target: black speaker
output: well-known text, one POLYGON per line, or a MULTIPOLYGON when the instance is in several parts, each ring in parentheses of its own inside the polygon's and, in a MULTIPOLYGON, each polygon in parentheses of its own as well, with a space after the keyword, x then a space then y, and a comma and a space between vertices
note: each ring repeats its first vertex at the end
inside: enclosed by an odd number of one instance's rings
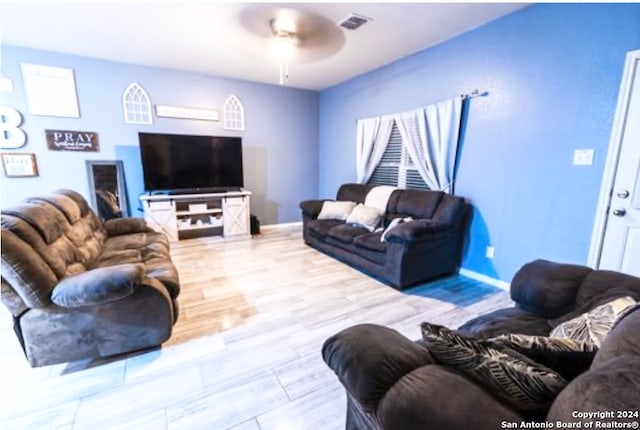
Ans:
POLYGON ((250 218, 250 231, 251 235, 255 235, 260 234, 260 222, 255 215, 251 215, 250 218))

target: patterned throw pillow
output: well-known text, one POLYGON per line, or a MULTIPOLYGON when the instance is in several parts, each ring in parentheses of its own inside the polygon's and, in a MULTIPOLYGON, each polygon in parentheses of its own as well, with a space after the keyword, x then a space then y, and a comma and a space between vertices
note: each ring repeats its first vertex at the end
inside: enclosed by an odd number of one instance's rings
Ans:
POLYGON ((467 375, 503 401, 517 410, 524 412, 532 412, 547 409, 559 392, 566 386, 567 382, 562 376, 550 369, 537 363, 512 349, 489 340, 477 339, 454 332, 444 327, 427 323, 421 325, 423 337, 431 354, 439 364, 450 367, 467 375))
POLYGON ((623 297, 611 301, 579 316, 563 323, 554 328, 550 334, 550 338, 561 338, 570 339, 592 345, 597 348, 599 348, 603 340, 611 330, 619 317, 623 315, 626 310, 636 303, 632 297, 623 297))
POLYGON ((548 337, 517 334, 506 334, 489 339, 494 343, 514 350, 534 361, 557 372, 568 381, 573 379, 590 368, 598 348, 591 344, 564 338, 552 338, 548 337))
POLYGON ((356 205, 356 203, 351 201, 325 201, 322 206, 321 211, 317 218, 318 219, 329 219, 346 220, 349 215, 352 211, 356 205))

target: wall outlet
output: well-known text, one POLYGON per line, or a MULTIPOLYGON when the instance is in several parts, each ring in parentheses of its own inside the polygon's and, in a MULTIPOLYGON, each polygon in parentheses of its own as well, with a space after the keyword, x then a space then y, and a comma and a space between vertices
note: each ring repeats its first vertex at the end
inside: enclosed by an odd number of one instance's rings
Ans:
POLYGON ((575 149, 573 156, 573 165, 592 165, 593 163, 594 149, 575 149))
POLYGON ((491 259, 493 259, 495 254, 495 248, 492 246, 487 246, 486 251, 486 258, 491 259))

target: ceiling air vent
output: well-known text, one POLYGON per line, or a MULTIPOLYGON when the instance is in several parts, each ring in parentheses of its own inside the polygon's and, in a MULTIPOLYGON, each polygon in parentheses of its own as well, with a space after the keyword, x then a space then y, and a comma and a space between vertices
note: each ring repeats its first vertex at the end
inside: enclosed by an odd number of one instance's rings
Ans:
POLYGON ((339 22, 338 25, 346 29, 351 30, 355 30, 367 22, 371 21, 371 19, 364 16, 353 13, 339 22))

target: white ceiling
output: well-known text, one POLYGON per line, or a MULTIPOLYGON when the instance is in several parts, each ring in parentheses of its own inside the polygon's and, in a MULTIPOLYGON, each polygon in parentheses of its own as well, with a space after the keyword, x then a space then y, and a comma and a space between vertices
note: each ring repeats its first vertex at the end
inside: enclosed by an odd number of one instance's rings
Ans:
POLYGON ((60 1, 0 0, 0 40, 5 44, 103 59, 273 84, 278 84, 279 70, 270 48, 269 21, 285 9, 324 17, 332 23, 329 29, 335 37, 329 49, 314 51, 303 43, 290 64, 288 86, 316 90, 321 90, 463 33, 528 5, 524 3, 265 3, 197 1, 147 1, 139 0, 117 1, 60 1), (332 25, 354 12, 374 19, 355 31, 346 30, 332 25))

